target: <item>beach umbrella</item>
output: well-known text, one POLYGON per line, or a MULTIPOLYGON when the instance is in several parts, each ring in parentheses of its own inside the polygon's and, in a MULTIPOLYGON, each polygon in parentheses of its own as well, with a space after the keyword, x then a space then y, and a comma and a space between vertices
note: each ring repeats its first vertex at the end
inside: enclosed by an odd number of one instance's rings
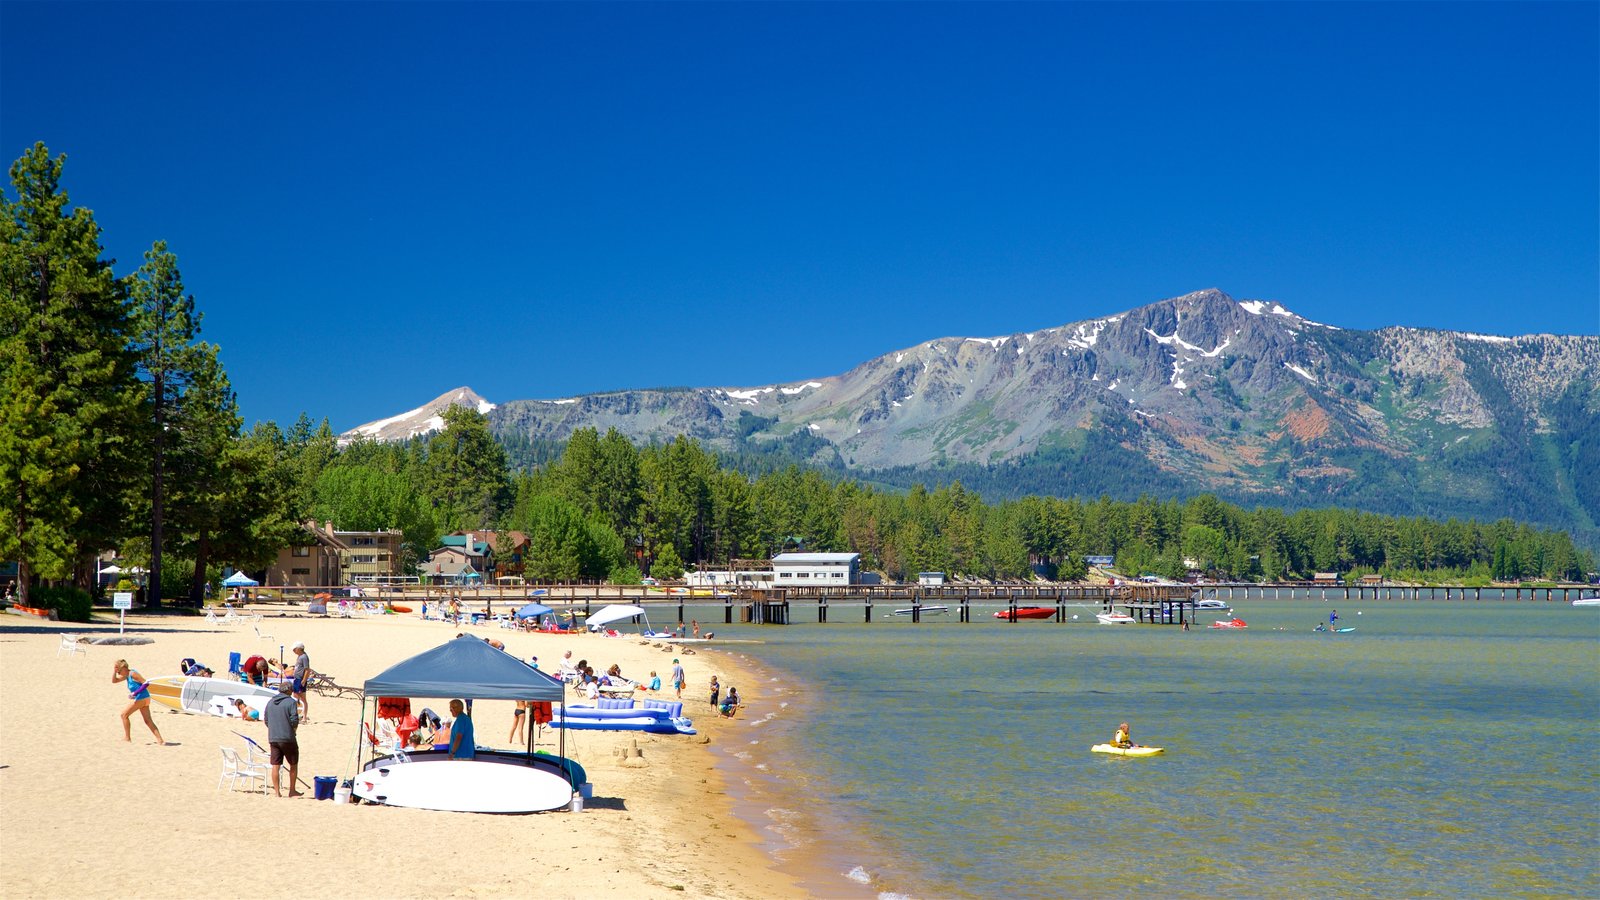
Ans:
POLYGON ((514 614, 516 618, 521 619, 536 618, 536 617, 552 613, 553 611, 550 607, 536 603, 529 603, 517 610, 514 614))

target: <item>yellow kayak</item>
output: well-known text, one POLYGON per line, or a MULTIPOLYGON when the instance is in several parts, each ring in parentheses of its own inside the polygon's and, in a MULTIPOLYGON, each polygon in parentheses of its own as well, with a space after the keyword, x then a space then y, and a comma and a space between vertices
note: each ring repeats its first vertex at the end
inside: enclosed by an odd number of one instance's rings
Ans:
POLYGON ((1091 748, 1092 752, 1129 757, 1147 757, 1162 754, 1165 749, 1159 747, 1137 746, 1129 748, 1124 748, 1109 744, 1098 744, 1091 748))

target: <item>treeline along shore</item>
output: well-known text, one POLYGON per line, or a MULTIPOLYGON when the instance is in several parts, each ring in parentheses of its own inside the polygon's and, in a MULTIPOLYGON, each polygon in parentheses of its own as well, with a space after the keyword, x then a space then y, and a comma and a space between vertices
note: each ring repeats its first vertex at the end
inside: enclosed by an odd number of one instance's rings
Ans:
POLYGON ((1386 516, 1343 509, 1245 509, 1203 494, 1185 500, 1030 497, 989 504, 959 483, 888 491, 795 466, 757 474, 743 472, 692 438, 638 447, 616 431, 577 430, 551 463, 515 471, 479 411, 453 406, 439 431, 402 443, 339 443, 325 419, 318 427, 306 414, 286 429, 268 420, 246 430, 216 346, 201 340, 199 304, 184 290, 175 252, 157 240, 137 270, 119 276, 105 257, 92 211, 70 203, 61 183, 65 160, 39 144, 14 163, 3 204, 5 237, 0 277, 0 560, 15 560, 23 602, 65 604, 63 592, 94 588, 96 554, 113 549, 150 572, 153 601, 181 597, 198 606, 228 567, 260 571, 285 547, 308 542, 300 524, 315 519, 348 530, 398 529, 404 533, 406 565, 414 571, 446 533, 467 529, 520 530, 531 540, 521 575, 533 580, 638 584, 644 575, 674 580, 692 565, 713 568, 790 549, 860 552, 862 567, 899 582, 927 570, 994 582, 1085 580, 1087 555, 1114 555, 1118 571, 1180 579, 1193 568, 1216 580, 1284 583, 1324 573, 1378 574, 1393 582, 1475 585, 1521 580, 1578 581, 1596 569, 1592 548, 1576 546, 1569 534, 1504 519, 1488 522, 1386 516))

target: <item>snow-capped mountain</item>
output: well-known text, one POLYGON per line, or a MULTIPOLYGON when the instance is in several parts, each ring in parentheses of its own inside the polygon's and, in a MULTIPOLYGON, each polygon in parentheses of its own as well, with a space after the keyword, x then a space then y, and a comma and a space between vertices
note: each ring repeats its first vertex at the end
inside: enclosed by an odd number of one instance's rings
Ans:
POLYGON ((362 438, 382 441, 403 440, 444 428, 442 413, 451 406, 465 406, 486 414, 495 409, 496 405, 482 398, 469 387, 463 386, 447 392, 420 407, 398 415, 361 425, 340 435, 340 443, 348 443, 362 438))
MULTIPOLYGON (((1166 495, 1213 491, 1238 501, 1293 505, 1341 503, 1380 511, 1518 518, 1594 531, 1600 519, 1600 336, 1494 336, 1402 327, 1363 331, 1310 321, 1275 301, 1237 300, 1214 288, 1055 328, 985 338, 946 337, 887 353, 841 374, 767 386, 616 391, 569 398, 509 401, 488 414, 496 434, 562 440, 579 427, 615 428, 636 441, 665 441, 685 433, 714 449, 761 453, 767 447, 892 483, 958 478, 990 495, 1046 493, 1132 497, 1143 491, 1166 495)), ((381 438, 425 431, 433 405, 355 430, 381 438)))

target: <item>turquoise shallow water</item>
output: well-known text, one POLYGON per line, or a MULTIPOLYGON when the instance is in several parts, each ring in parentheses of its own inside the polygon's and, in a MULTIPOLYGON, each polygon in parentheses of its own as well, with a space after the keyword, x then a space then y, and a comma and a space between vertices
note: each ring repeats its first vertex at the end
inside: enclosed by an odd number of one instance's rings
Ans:
POLYGON ((871 871, 877 889, 919 897, 1075 897, 1130 890, 1170 897, 1497 897, 1600 896, 1600 611, 1550 603, 1430 602, 1345 604, 1339 615, 1359 630, 1346 636, 1310 632, 1332 604, 1303 600, 1239 602, 1246 632, 1039 622, 892 622, 725 629, 766 642, 745 651, 792 684, 803 684, 789 717, 760 732, 767 769, 790 795, 822 798, 800 810, 841 854, 871 871), (1169 748, 1163 757, 1132 761, 1088 753, 1126 719, 1137 741, 1169 748))

